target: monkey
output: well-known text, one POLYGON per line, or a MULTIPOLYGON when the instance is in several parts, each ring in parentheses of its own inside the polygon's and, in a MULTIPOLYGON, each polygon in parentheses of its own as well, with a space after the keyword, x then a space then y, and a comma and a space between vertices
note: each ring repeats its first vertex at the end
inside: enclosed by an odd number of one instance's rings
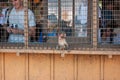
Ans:
POLYGON ((68 44, 66 40, 66 33, 62 31, 63 32, 58 33, 58 44, 57 48, 61 50, 67 50, 68 48, 68 44))

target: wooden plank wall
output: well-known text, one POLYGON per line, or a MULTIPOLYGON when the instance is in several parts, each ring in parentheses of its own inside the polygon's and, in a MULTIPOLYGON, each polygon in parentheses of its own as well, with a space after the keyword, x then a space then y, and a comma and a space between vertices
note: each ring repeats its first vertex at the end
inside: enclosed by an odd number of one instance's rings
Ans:
POLYGON ((90 55, 65 55, 65 56, 63 59, 59 54, 54 55, 50 54, 20 54, 20 56, 18 56, 14 53, 0 53, 0 80, 120 80, 120 75, 119 77, 120 71, 120 56, 113 56, 112 58, 108 58, 108 56, 90 55))

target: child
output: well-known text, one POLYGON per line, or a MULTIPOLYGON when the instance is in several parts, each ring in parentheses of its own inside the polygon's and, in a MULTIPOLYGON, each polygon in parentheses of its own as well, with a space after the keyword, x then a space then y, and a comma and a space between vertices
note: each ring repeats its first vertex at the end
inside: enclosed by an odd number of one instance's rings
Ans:
POLYGON ((102 42, 107 43, 113 43, 113 39, 114 35, 115 35, 114 30, 112 27, 114 26, 110 24, 107 24, 103 30, 102 28, 101 39, 102 37, 102 42))

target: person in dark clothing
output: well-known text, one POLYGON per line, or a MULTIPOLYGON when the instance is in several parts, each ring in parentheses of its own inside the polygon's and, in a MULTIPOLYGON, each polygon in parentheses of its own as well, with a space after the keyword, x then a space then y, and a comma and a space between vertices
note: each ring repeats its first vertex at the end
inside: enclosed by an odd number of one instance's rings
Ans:
MULTIPOLYGON (((113 9, 113 6, 114 6, 113 3, 111 1, 105 3, 105 6, 104 9, 102 10, 102 27, 103 29, 106 29, 101 31, 101 33, 105 34, 104 33, 108 33, 108 31, 110 31, 110 34, 109 34, 109 43, 112 43, 113 42, 113 34, 111 34, 112 33, 114 32, 114 28, 116 27, 114 25, 115 24, 114 17, 113 17, 113 11, 114 9, 113 9), (106 31, 106 32, 103 31, 106 31), (107 31, 107 30, 109 30, 107 31)), ((101 34, 101 37, 102 37, 102 34, 101 34)))
POLYGON ((7 0, 3 0, 1 1, 0 2, 0 42, 6 41, 8 36, 7 32, 3 29, 3 26, 5 22, 5 18, 6 12, 8 8, 7 2, 9 1, 7 0))
POLYGON ((113 39, 115 34, 114 31, 115 30, 111 27, 113 26, 111 22, 109 25, 108 23, 105 27, 107 28, 103 28, 102 31, 101 36, 103 41, 107 43, 113 43, 113 39))
POLYGON ((113 16, 113 6, 112 2, 109 2, 105 4, 105 8, 103 9, 102 10, 102 27, 105 27, 107 23, 113 20, 114 19, 113 16))

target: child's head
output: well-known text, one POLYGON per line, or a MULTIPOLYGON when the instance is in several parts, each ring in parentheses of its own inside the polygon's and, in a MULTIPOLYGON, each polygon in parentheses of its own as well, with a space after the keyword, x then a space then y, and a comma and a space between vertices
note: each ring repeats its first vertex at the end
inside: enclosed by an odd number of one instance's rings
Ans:
POLYGON ((106 35, 109 36, 111 35, 113 29, 111 28, 113 27, 112 24, 107 24, 106 27, 106 35))

